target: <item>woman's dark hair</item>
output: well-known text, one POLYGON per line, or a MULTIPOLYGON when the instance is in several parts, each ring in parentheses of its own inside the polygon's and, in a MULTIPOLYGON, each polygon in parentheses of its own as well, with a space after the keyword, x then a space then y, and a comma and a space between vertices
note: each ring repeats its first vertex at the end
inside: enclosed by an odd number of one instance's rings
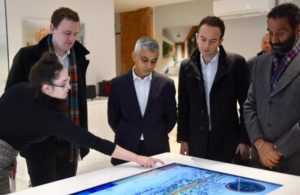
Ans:
POLYGON ((63 67, 58 60, 58 59, 55 53, 53 53, 45 52, 37 63, 32 67, 29 77, 30 87, 34 90, 39 92, 43 84, 48 83, 52 83, 53 81, 54 80, 58 78, 60 72, 63 68, 63 67))
POLYGON ((213 16, 208 16, 204 18, 203 18, 198 26, 198 30, 197 31, 198 33, 202 25, 206 24, 207 25, 212 27, 216 27, 220 29, 221 35, 220 39, 221 38, 222 39, 224 35, 225 31, 225 25, 223 21, 223 19, 222 21, 219 17, 213 16))
POLYGON ((57 28, 62 20, 65 18, 69 20, 71 20, 75 22, 79 22, 79 17, 78 13, 74 11, 69 8, 66 7, 62 7, 54 11, 51 18, 51 22, 55 28, 57 28))
POLYGON ((274 19, 281 18, 279 19, 287 18, 292 29, 296 29, 300 22, 300 11, 298 7, 295 4, 291 3, 284 3, 275 7, 269 12, 267 16, 268 20, 271 18, 274 19))

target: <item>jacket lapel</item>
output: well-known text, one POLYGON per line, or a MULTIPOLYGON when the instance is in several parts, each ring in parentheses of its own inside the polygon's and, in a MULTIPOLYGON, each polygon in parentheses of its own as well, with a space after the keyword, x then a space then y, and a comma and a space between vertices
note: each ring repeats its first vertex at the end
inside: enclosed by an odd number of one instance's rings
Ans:
POLYGON ((144 115, 144 118, 148 112, 149 108, 150 107, 151 107, 152 102, 153 98, 154 100, 155 94, 158 90, 159 83, 158 81, 158 77, 157 73, 153 71, 152 74, 152 79, 151 81, 149 94, 147 103, 144 115))
POLYGON ((202 81, 202 73, 200 73, 199 65, 200 67, 200 65, 198 61, 192 61, 190 62, 191 66, 190 65, 191 69, 191 73, 195 79, 200 80, 198 81, 202 81))
POLYGON ((190 58, 189 63, 192 66, 188 66, 188 73, 187 71, 188 75, 189 75, 197 80, 202 82, 203 78, 202 80, 202 77, 200 62, 200 53, 198 49, 196 49, 192 54, 190 58))
POLYGON ((271 77, 270 79, 271 75, 271 54, 269 51, 269 53, 259 56, 259 60, 261 58, 262 61, 261 62, 257 62, 263 67, 261 74, 259 71, 258 74, 260 74, 264 75, 264 81, 262 85, 265 85, 264 88, 268 94, 270 94, 271 88, 271 77))
POLYGON ((214 85, 223 78, 223 77, 227 72, 227 65, 226 67, 227 61, 227 55, 223 47, 221 46, 219 47, 220 51, 220 52, 218 64, 218 68, 214 79, 213 84, 214 85))
POLYGON ((132 70, 130 70, 127 76, 128 77, 129 85, 128 90, 128 94, 129 96, 124 98, 128 98, 129 102, 131 102, 132 100, 133 108, 131 108, 137 111, 134 113, 139 113, 139 116, 142 117, 142 115, 140 109, 138 100, 137 95, 135 88, 133 79, 133 75, 132 70))
POLYGON ((219 62, 217 71, 214 79, 213 84, 214 85, 223 78, 223 77, 227 72, 227 68, 224 64, 219 62))
POLYGON ((285 88, 295 77, 299 75, 300 71, 299 60, 300 62, 300 54, 298 54, 289 65, 283 74, 279 81, 277 85, 273 90, 271 93, 271 96, 273 96, 275 95, 285 88))

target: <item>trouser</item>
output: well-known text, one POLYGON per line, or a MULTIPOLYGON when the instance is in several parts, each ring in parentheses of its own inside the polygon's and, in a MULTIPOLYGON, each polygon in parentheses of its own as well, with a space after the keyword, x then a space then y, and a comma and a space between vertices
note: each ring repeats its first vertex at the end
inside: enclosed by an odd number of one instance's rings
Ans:
POLYGON ((14 150, 12 146, 0 139, 0 193, 1 195, 3 194, 10 193, 10 183, 9 179, 12 174, 12 169, 16 161, 17 151, 14 150))
POLYGON ((8 176, 4 178, 1 177, 0 180, 0 195, 7 194, 11 192, 10 189, 10 185, 9 176, 8 176))
POLYGON ((72 161, 71 158, 71 146, 69 142, 61 140, 56 140, 54 139, 47 142, 48 145, 47 148, 52 147, 49 151, 41 151, 37 154, 26 155, 26 161, 29 175, 30 177, 32 187, 63 179, 68 178, 76 175, 77 167, 77 159, 72 161))

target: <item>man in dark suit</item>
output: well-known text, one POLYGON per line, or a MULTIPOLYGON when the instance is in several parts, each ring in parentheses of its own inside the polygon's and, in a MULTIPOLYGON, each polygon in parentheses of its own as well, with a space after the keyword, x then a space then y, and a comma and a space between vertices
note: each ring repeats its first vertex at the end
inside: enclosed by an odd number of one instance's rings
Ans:
MULTIPOLYGON (((65 112, 75 124, 87 130, 87 103, 85 94, 86 84, 85 74, 89 63, 85 56, 90 52, 76 40, 80 27, 79 15, 74 11, 68 8, 63 7, 54 11, 51 18, 50 30, 50 34, 43 38, 38 44, 27 47, 21 48, 15 56, 10 70, 5 88, 7 89, 19 82, 27 81, 32 67, 40 58, 44 52, 52 52, 56 54, 60 62, 69 73, 71 88, 68 97, 68 105, 61 105, 61 111, 65 112)), ((35 186, 70 177, 76 175, 77 165, 77 146, 65 140, 53 136, 30 145, 20 152, 21 156, 25 157, 32 186, 35 186)), ((81 159, 90 151, 86 148, 80 148, 81 159)))
MULTIPOLYGON (((112 79, 110 94, 108 102, 108 121, 115 134, 115 143, 137 154, 149 156, 170 151, 168 139, 168 134, 173 128, 177 119, 175 93, 175 89, 174 82, 170 79, 154 71, 159 55, 159 46, 156 40, 148 37, 141 37, 136 43, 132 57, 135 64, 132 70, 122 75, 112 79)), ((125 162, 116 159, 112 159, 112 164, 116 165, 125 162)))
POLYGON ((242 116, 238 117, 237 101, 241 107, 246 98, 249 83, 248 76, 248 69, 244 58, 236 54, 227 53, 221 45, 223 40, 225 26, 223 22, 220 18, 212 16, 208 16, 200 22, 196 36, 198 48, 195 50, 190 59, 184 60, 181 64, 179 78, 179 87, 178 91, 179 95, 178 114, 178 130, 177 141, 181 143, 181 154, 189 155, 204 158, 226 162, 231 162, 236 155, 244 159, 248 159, 250 152, 249 140, 244 125, 242 116))

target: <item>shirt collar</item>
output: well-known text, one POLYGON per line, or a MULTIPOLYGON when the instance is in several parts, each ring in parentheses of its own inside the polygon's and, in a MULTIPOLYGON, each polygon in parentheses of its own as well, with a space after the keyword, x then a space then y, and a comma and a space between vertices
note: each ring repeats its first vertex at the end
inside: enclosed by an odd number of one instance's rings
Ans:
POLYGON ((145 79, 143 79, 135 74, 134 69, 135 69, 135 65, 132 70, 133 78, 133 80, 137 80, 138 79, 143 80, 147 79, 151 81, 152 79, 152 72, 147 76, 143 78, 145 79))
MULTIPOLYGON (((218 52, 216 54, 208 64, 218 64, 219 56, 220 56, 220 52, 218 49, 218 52)), ((207 65, 204 60, 203 57, 202 53, 201 55, 200 53, 200 59, 201 65, 207 65)))
POLYGON ((296 42, 295 49, 296 47, 299 51, 300 49, 300 38, 298 38, 298 40, 296 42))
POLYGON ((60 55, 55 51, 56 54, 58 58, 62 59, 63 60, 68 57, 69 53, 70 55, 70 50, 69 50, 66 52, 67 53, 62 56, 58 56, 60 55))

